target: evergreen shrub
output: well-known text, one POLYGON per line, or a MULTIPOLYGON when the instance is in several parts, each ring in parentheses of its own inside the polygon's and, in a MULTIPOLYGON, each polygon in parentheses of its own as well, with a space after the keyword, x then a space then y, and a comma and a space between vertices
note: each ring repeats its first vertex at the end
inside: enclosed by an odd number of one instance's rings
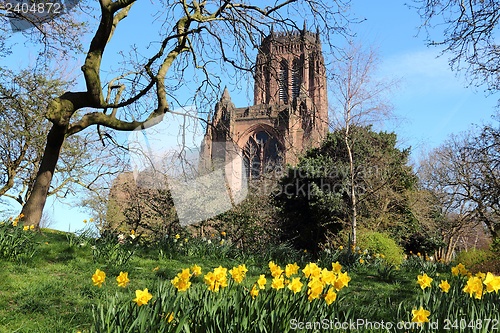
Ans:
POLYGON ((403 251, 401 247, 388 235, 384 233, 377 232, 371 231, 360 231, 357 238, 357 244, 361 250, 367 249, 370 254, 383 254, 387 262, 397 265, 401 265, 403 258, 403 251))

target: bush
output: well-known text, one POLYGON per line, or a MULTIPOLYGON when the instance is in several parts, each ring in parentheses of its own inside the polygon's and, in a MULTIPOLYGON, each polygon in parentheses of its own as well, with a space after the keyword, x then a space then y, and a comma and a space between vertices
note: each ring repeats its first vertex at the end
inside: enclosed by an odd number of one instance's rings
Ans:
POLYGON ((243 251, 248 252, 264 254, 268 248, 278 245, 277 241, 280 230, 279 231, 276 215, 277 215, 273 200, 271 196, 267 194, 261 194, 262 189, 258 186, 265 186, 258 184, 252 184, 249 190, 255 192, 247 196, 247 198, 232 209, 221 214, 211 220, 205 222, 209 229, 223 231, 227 234, 227 238, 230 240, 243 251))
POLYGON ((468 249, 470 250, 465 250, 460 252, 455 259, 456 264, 461 263, 465 266, 465 267, 469 269, 472 267, 482 263, 487 260, 489 255, 488 251, 480 249, 468 249))
POLYGON ((401 265, 403 258, 403 251, 389 235, 382 233, 370 231, 360 231, 358 235, 357 245, 363 250, 367 249, 370 253, 377 254, 383 254, 385 257, 387 262, 397 265, 401 265))
POLYGON ((461 263, 468 269, 473 273, 481 272, 485 272, 489 271, 496 274, 500 274, 500 261, 496 253, 488 250, 478 249, 471 249, 467 251, 461 251, 455 260, 456 264, 461 263))

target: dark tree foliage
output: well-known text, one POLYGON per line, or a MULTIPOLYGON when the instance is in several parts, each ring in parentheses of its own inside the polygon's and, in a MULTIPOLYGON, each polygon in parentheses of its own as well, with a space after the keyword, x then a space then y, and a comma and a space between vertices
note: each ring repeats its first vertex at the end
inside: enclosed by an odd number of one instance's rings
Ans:
MULTIPOLYGON (((349 228, 349 215, 351 211, 349 160, 342 129, 329 134, 320 147, 309 150, 295 167, 289 167, 286 174, 280 181, 276 198, 283 220, 282 230, 284 240, 292 242, 295 246, 316 252, 325 240, 328 233, 337 233, 345 228, 349 228)), ((406 165, 410 149, 399 150, 396 146, 396 135, 392 133, 372 131, 371 126, 365 127, 353 127, 353 140, 354 182, 359 199, 358 204, 360 227, 388 231, 400 239, 402 233, 407 233, 415 229, 416 222, 412 214, 408 201, 408 191, 412 190, 417 180, 411 168, 406 165)))

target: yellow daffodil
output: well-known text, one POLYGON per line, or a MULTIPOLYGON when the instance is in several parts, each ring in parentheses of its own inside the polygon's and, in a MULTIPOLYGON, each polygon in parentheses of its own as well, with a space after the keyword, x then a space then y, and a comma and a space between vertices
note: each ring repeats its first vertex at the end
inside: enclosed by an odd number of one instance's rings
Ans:
POLYGON ((316 265, 316 263, 308 263, 302 271, 304 274, 306 278, 313 277, 319 277, 321 273, 321 268, 316 265))
POLYGON ((282 275, 284 271, 283 270, 280 266, 276 265, 274 265, 271 269, 271 273, 272 277, 278 277, 282 275))
POLYGON ((105 272, 101 271, 98 269, 95 270, 97 271, 93 274, 92 279, 94 287, 96 284, 100 289, 103 282, 104 284, 106 275, 105 272))
POLYGON ((332 263, 332 268, 335 273, 338 274, 340 273, 342 268, 341 263, 340 265, 338 261, 336 263, 332 263))
POLYGON ((177 233, 175 236, 176 239, 179 239, 180 237, 179 233, 178 235, 177 233))
POLYGON ((457 267, 453 267, 452 266, 451 271, 454 276, 458 276, 459 272, 460 274, 460 269, 457 267))
POLYGON ((190 269, 195 277, 197 277, 201 275, 201 267, 200 267, 195 264, 194 266, 190 267, 190 269))
POLYGON ((138 290, 136 290, 136 298, 132 300, 138 304, 138 306, 139 306, 147 304, 148 302, 152 297, 153 296, 149 293, 147 287, 144 291, 138 290))
POLYGON ((267 281, 264 274, 260 275, 260 276, 257 282, 257 283, 260 289, 265 289, 265 288, 267 281))
POLYGON ((297 273, 299 269, 299 265, 298 267, 297 263, 293 263, 295 264, 287 264, 285 268, 285 273, 286 277, 289 277, 294 274, 298 274, 297 273))
POLYGON ((180 279, 185 280, 189 280, 191 273, 190 275, 190 270, 187 268, 180 271, 182 272, 177 274, 177 275, 180 279))
POLYGON ((284 277, 280 276, 275 276, 273 280, 271 286, 271 288, 278 290, 284 288, 284 277))
POLYGON ((87 223, 87 220, 83 220, 83 223, 87 223))
POLYGON ((172 320, 173 322, 174 316, 172 311, 169 315, 168 313, 166 319, 169 324, 172 320))
POLYGON ((130 234, 133 235, 135 235, 135 230, 131 230, 130 234))
POLYGON ((464 288, 463 291, 470 294, 469 295, 471 298, 474 293, 475 293, 475 298, 480 299, 481 299, 483 292, 483 285, 480 278, 476 277, 470 277, 467 282, 467 284, 464 288))
POLYGON ((334 286, 339 292, 343 287, 347 287, 349 282, 351 279, 347 274, 347 272, 343 273, 339 273, 337 279, 334 284, 334 286))
POLYGON ((362 264, 365 262, 363 261, 365 260, 361 259, 358 261, 362 264))
POLYGON ((28 226, 24 226, 23 229, 25 231, 29 230, 29 227, 28 226))
POLYGON ((184 238, 186 239, 183 241, 188 242, 188 238, 184 238))
POLYGON ((424 308, 422 307, 421 306, 419 310, 414 309, 412 312, 413 317, 411 321, 414 322, 420 323, 429 322, 428 317, 430 315, 430 311, 422 309, 424 308))
POLYGON ((469 273, 463 264, 459 263, 457 266, 457 267, 459 270, 461 275, 464 276, 468 276, 469 274, 469 273))
POLYGON ((325 302, 326 300, 327 305, 329 305, 336 300, 336 297, 337 295, 332 288, 330 289, 329 289, 325 297, 325 302))
POLYGON ((123 287, 125 288, 127 284, 130 280, 128 278, 128 273, 126 272, 120 272, 119 276, 116 278, 119 287, 123 287))
POLYGON ((92 218, 91 217, 90 222, 93 222, 95 220, 92 218))
POLYGON ((175 278, 171 280, 171 284, 179 291, 187 291, 187 289, 191 286, 191 282, 188 280, 182 279, 178 277, 180 276, 176 276, 175 278))
POLYGON ((215 292, 218 292, 220 288, 228 287, 227 286, 227 268, 224 268, 220 266, 217 268, 215 268, 213 272, 211 272, 207 273, 204 277, 204 282, 208 285, 208 289, 215 292))
POLYGON ((17 226, 17 221, 15 221, 17 220, 13 221, 12 225, 15 227, 17 226))
POLYGON ((298 276, 297 278, 293 278, 291 282, 287 286, 287 288, 294 292, 294 294, 301 291, 303 285, 300 281, 300 279, 298 276))
POLYGON ((224 238, 226 236, 226 232, 222 231, 224 232, 221 232, 221 234, 224 238))
POLYGON ((475 276, 481 279, 484 279, 486 276, 486 274, 481 272, 479 272, 475 274, 475 276))
POLYGON ((259 292, 259 290, 255 284, 252 289, 251 288, 250 293, 253 299, 255 299, 256 295, 257 296, 259 292))
POLYGON ((313 277, 311 281, 308 284, 309 290, 308 288, 308 293, 309 297, 308 298, 310 302, 314 299, 319 298, 322 293, 324 286, 323 284, 318 277, 313 277))
POLYGON ((342 250, 343 250, 343 246, 340 246, 339 249, 342 250))
POLYGON ((423 291, 426 287, 431 287, 431 283, 433 280, 432 278, 428 277, 426 273, 422 274, 424 275, 418 275, 417 280, 417 282, 420 286, 423 291))
POLYGON ((158 266, 154 268, 153 271, 155 271, 159 270, 159 267, 158 266))
POLYGON ((495 277, 492 273, 488 272, 483 282, 483 283, 486 287, 487 292, 490 293, 494 291, 496 293, 498 293, 498 291, 500 288, 500 277, 495 277))
POLYGON ((35 229, 34 228, 34 225, 32 225, 28 228, 31 230, 35 229))
POLYGON ((232 275, 231 276, 236 283, 241 283, 243 280, 245 276, 245 274, 248 270, 246 269, 245 265, 239 265, 238 267, 234 267, 228 272, 232 275))
POLYGON ((333 271, 329 271, 328 269, 324 268, 321 272, 320 278, 323 283, 329 285, 333 285, 335 282, 337 278, 337 277, 333 271))
POLYGON ((448 280, 441 280, 441 282, 438 286, 441 288, 442 292, 448 293, 448 292, 450 288, 450 286, 448 282, 446 281, 448 280))

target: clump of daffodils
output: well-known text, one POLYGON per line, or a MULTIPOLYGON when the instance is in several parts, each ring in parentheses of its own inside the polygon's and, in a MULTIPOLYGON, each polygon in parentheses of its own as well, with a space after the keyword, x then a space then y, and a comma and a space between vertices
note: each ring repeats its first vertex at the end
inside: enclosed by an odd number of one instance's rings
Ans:
POLYGON ((217 267, 219 268, 215 268, 213 272, 211 272, 207 273, 204 277, 204 281, 210 291, 218 292, 220 288, 224 288, 228 286, 227 279, 227 268, 223 268, 222 266, 217 267))
POLYGON ((243 280, 248 269, 247 270, 244 264, 242 265, 237 266, 239 267, 234 267, 228 272, 232 275, 231 276, 236 283, 241 283, 243 280))

